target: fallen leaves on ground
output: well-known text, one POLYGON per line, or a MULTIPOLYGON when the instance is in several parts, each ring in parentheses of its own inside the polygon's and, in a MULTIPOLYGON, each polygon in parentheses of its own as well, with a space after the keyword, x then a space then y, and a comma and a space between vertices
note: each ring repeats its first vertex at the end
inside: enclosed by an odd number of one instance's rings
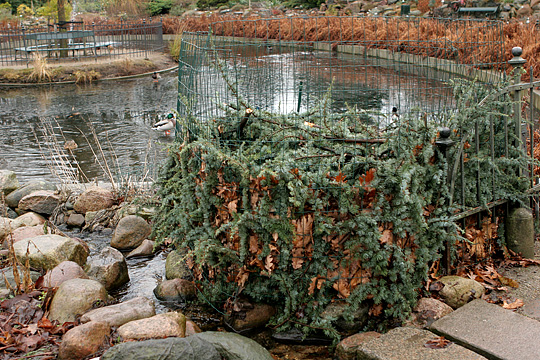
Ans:
POLYGON ((508 303, 505 299, 503 302, 503 308, 511 310, 517 309, 523 306, 524 304, 523 300, 520 299, 516 299, 516 300, 510 303, 508 303))
POLYGON ((433 349, 443 349, 448 347, 452 342, 448 340, 441 336, 431 340, 427 341, 424 345, 425 347, 433 349))

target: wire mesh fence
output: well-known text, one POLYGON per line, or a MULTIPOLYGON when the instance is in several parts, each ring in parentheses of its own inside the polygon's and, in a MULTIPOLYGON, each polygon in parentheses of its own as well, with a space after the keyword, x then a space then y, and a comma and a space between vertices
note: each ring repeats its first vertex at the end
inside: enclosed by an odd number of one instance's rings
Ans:
POLYGON ((18 29, 5 29, 0 32, 0 65, 14 65, 27 63, 33 59, 33 54, 38 54, 52 61, 82 60, 87 59, 127 57, 146 57, 153 52, 161 52, 164 48, 162 28, 161 22, 149 22, 144 21, 136 23, 121 22, 116 24, 85 24, 81 22, 71 22, 60 28, 56 26, 36 27, 22 27, 18 29))

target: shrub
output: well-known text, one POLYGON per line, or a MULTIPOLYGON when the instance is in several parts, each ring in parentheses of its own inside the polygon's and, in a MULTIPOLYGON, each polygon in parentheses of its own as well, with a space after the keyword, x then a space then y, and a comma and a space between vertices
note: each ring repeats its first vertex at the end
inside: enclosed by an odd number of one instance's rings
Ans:
POLYGON ((149 2, 147 6, 148 10, 152 16, 163 14, 165 14, 169 12, 173 5, 173 1, 171 0, 151 0, 153 1, 149 2))

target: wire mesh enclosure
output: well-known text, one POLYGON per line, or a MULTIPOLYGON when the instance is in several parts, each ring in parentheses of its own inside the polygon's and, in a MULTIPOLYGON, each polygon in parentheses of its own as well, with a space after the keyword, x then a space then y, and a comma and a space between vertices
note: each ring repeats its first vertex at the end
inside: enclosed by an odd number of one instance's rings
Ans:
POLYGON ((115 24, 85 24, 81 22, 69 22, 61 29, 56 26, 19 28, 19 29, 6 29, 0 32, 0 65, 15 65, 32 61, 34 53, 53 61, 60 61, 90 59, 96 59, 100 57, 124 57, 147 56, 152 52, 161 52, 164 48, 162 28, 161 22, 149 23, 144 22, 130 23, 122 22, 115 24))
MULTIPOLYGON (((234 315, 242 296, 282 306, 273 324, 286 327, 302 325, 334 335, 336 328, 322 311, 333 301, 345 301, 349 312, 368 304, 374 317, 403 318, 411 309, 431 264, 439 258, 444 242, 455 243, 458 231, 450 215, 454 210, 448 184, 449 163, 435 145, 440 125, 453 128, 445 135, 469 140, 455 147, 449 157, 460 157, 464 148, 485 146, 495 134, 485 113, 505 108, 485 103, 473 111, 462 110, 481 101, 482 97, 504 80, 499 71, 504 70, 502 24, 490 21, 390 18, 325 17, 213 22, 208 33, 184 33, 180 49, 177 135, 184 140, 167 163, 161 185, 163 190, 162 225, 156 233, 172 237, 181 248, 188 249, 194 278, 206 284, 204 295, 234 315), (474 85, 455 86, 454 79, 477 79, 474 85), (483 121, 477 125, 478 141, 470 136, 478 119, 483 121)), ((497 171, 500 180, 505 182, 504 167, 514 176, 523 152, 515 151, 517 162, 482 163, 497 171)), ((469 182, 480 170, 480 159, 473 159, 456 176, 469 182)), ((496 152, 483 151, 492 159, 496 152)))

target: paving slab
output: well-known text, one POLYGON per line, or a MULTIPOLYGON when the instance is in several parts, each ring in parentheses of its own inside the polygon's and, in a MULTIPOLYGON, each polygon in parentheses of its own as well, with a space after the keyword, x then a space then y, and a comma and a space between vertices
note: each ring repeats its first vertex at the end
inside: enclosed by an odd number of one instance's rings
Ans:
POLYGON ((405 327, 396 328, 377 338, 367 341, 359 346, 356 355, 358 360, 464 360, 486 360, 486 358, 467 349, 457 344, 452 343, 445 348, 438 348, 434 349, 424 346, 428 341, 437 339, 439 336, 429 331, 415 328, 405 327))
POLYGON ((431 325, 430 329, 435 332, 490 359, 499 360, 540 360, 540 322, 479 299, 467 304, 448 315, 436 321, 431 325))

